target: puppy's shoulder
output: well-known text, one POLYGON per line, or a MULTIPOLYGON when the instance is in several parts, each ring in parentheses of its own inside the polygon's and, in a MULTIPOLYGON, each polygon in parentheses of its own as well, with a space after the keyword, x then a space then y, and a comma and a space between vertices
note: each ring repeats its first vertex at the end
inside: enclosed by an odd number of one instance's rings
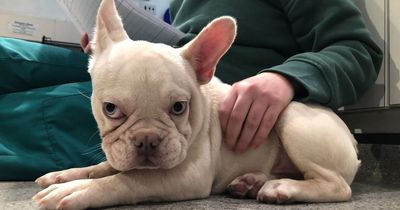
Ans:
POLYGON ((230 90, 231 86, 228 84, 224 83, 216 77, 213 77, 213 78, 208 84, 201 86, 201 89, 204 95, 211 99, 212 103, 216 103, 218 104, 228 92, 230 90))

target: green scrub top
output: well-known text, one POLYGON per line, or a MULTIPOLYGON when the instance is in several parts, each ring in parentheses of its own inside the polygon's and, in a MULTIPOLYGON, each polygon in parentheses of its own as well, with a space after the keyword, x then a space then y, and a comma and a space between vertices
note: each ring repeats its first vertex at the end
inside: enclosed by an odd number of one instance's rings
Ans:
POLYGON ((97 127, 91 112, 90 101, 91 88, 90 77, 87 71, 88 56, 83 53, 57 47, 15 39, 5 38, 0 38, 0 180, 32 180, 45 173, 72 167, 81 167, 97 163, 105 159, 100 147, 100 138, 98 134, 97 127))

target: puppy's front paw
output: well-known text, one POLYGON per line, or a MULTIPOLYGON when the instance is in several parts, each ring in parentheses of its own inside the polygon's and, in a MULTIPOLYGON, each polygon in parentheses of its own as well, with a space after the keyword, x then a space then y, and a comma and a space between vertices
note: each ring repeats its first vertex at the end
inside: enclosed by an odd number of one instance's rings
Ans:
POLYGON ((249 173, 244 175, 243 175, 236 178, 232 183, 228 185, 227 189, 230 194, 234 197, 239 198, 256 198, 258 192, 263 185, 267 179, 266 175, 263 173, 249 173))
POLYGON ((68 182, 73 180, 84 179, 89 178, 89 173, 87 172, 89 171, 84 168, 74 168, 66 170, 48 173, 42 176, 35 180, 35 181, 40 187, 45 188, 53 184, 62 183, 68 182))
POLYGON ((54 184, 36 194, 32 199, 37 204, 40 209, 84 209, 90 206, 91 196, 89 196, 95 192, 91 188, 93 180, 85 179, 81 180, 77 180, 66 183, 58 184, 54 184))

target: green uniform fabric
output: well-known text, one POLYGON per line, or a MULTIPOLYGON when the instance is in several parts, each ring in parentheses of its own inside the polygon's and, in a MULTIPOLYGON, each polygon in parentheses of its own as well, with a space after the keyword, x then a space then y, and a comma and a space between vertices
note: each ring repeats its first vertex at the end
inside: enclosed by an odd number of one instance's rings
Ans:
POLYGON ((183 45, 193 38, 207 23, 219 16, 228 15, 235 17, 238 25, 237 37, 233 46, 223 58, 217 67, 216 75, 222 80, 229 84, 265 71, 280 73, 301 86, 306 92, 296 94, 298 100, 317 102, 334 108, 344 105, 354 103, 376 79, 382 60, 382 52, 374 42, 362 19, 360 12, 351 0, 253 0, 249 1, 235 0, 172 0, 170 10, 174 25, 188 35, 179 44, 183 45))
POLYGON ((70 82, 89 81, 90 77, 88 73, 86 73, 88 56, 85 54, 72 51, 67 49, 9 38, 0 38, 0 95, 5 93, 22 91, 36 88, 68 83, 70 82))
POLYGON ((32 180, 47 172, 73 167, 85 166, 99 162, 102 158, 102 154, 99 148, 100 139, 97 132, 97 127, 91 112, 90 103, 91 85, 87 71, 87 64, 88 56, 82 53, 56 47, 14 39, 0 38, 0 180, 32 180))

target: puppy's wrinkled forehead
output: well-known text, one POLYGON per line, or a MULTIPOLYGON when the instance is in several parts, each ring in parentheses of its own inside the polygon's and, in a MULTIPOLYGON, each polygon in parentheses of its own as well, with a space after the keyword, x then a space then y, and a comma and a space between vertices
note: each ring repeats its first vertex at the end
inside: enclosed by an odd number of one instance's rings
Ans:
POLYGON ((136 41, 126 40, 114 45, 110 51, 102 56, 108 56, 99 60, 104 62, 95 63, 92 74, 94 92, 103 100, 115 99, 119 100, 123 103, 128 103, 133 99, 144 103, 155 98, 181 97, 190 94, 187 89, 194 81, 195 76, 192 72, 187 70, 188 66, 179 54, 178 50, 162 44, 155 44, 142 41, 136 41))

